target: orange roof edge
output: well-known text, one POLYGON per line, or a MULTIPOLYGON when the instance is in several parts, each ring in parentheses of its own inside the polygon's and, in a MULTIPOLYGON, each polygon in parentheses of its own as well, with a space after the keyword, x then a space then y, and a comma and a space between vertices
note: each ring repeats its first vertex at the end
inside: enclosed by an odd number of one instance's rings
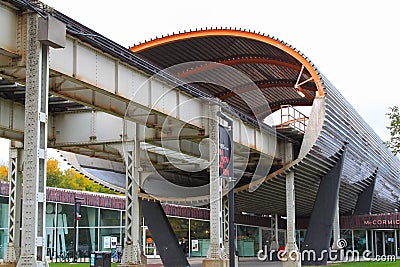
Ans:
POLYGON ((270 37, 250 32, 243 31, 239 30, 223 29, 211 29, 207 30, 204 30, 181 33, 156 39, 148 42, 131 47, 130 50, 134 52, 141 52, 154 47, 165 44, 187 39, 200 37, 213 36, 233 36, 246 38, 260 41, 271 45, 285 52, 293 57, 301 63, 308 71, 311 75, 317 88, 317 93, 316 97, 320 97, 324 96, 324 90, 319 76, 317 72, 314 68, 311 63, 300 54, 292 48, 286 45, 281 42, 270 37))

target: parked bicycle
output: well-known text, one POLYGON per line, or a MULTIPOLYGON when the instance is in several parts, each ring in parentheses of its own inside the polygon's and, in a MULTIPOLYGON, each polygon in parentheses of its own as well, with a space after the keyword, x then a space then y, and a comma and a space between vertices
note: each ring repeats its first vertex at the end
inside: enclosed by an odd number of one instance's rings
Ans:
POLYGON ((60 251, 59 255, 58 256, 59 260, 62 262, 70 262, 72 257, 72 253, 65 251, 60 251))

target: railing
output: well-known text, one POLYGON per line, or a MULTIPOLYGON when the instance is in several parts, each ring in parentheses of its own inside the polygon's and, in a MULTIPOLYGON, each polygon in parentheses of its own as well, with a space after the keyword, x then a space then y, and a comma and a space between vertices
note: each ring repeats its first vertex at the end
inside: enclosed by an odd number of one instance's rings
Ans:
POLYGON ((307 127, 308 121, 308 117, 290 105, 282 105, 280 110, 281 112, 281 123, 276 127, 279 128, 292 128, 304 133, 307 127))

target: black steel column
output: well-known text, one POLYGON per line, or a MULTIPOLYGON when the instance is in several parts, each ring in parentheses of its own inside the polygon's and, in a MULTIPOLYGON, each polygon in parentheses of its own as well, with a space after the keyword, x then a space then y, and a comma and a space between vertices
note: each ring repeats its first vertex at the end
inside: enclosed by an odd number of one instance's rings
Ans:
MULTIPOLYGON (((343 152, 335 166, 321 179, 319 186, 312 213, 307 231, 304 242, 301 247, 301 251, 307 251, 316 256, 303 259, 302 264, 304 266, 316 266, 327 265, 328 255, 332 233, 334 218, 339 191, 341 175, 346 152, 346 144, 343 148, 343 152)), ((304 255, 308 255, 310 253, 304 253, 304 255)))
POLYGON ((372 178, 371 182, 370 183, 366 189, 358 195, 358 197, 354 212, 353 214, 356 215, 361 215, 370 214, 372 206, 373 199, 373 195, 378 169, 379 168, 377 168, 370 178, 372 178))

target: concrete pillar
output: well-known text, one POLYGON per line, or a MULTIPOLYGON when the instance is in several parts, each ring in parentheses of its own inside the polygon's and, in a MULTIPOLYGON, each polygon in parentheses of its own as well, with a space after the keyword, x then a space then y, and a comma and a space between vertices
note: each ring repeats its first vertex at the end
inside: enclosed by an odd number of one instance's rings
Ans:
POLYGON ((141 214, 139 195, 138 197, 139 185, 140 151, 139 130, 139 126, 136 124, 136 136, 133 143, 127 144, 127 151, 125 151, 126 177, 126 216, 125 226, 126 224, 125 233, 126 241, 123 252, 122 261, 122 265, 139 266, 145 266, 141 256, 140 241, 140 212, 141 214))
POLYGON ((21 216, 21 194, 22 166, 22 144, 15 142, 11 142, 9 157, 9 167, 8 171, 9 189, 9 206, 8 229, 8 241, 5 254, 4 261, 5 263, 9 263, 15 265, 20 255, 20 238, 21 216))

